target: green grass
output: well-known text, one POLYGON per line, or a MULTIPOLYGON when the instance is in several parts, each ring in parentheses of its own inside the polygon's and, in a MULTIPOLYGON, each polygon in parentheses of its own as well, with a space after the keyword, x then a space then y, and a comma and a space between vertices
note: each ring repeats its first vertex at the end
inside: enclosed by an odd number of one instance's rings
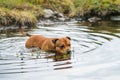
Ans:
POLYGON ((72 17, 78 15, 85 16, 86 14, 90 14, 91 12, 91 10, 94 10, 98 16, 100 12, 101 15, 103 15, 107 14, 111 12, 113 13, 118 12, 120 13, 120 0, 0 0, 0 25, 4 25, 20 23, 26 25, 26 24, 31 23, 33 24, 37 22, 37 21, 40 17, 41 16, 44 14, 43 9, 46 8, 50 9, 63 13, 67 16, 72 17), (13 21, 14 19, 15 21, 15 22, 13 21), (28 23, 27 22, 28 20, 28 23))
POLYGON ((8 26, 9 25, 15 25, 22 24, 24 26, 32 27, 36 26, 37 20, 43 13, 43 11, 41 7, 40 6, 31 4, 32 3, 25 2, 25 0, 0 0, 0 7, 1 5, 0 10, 0 25, 8 26))
POLYGON ((73 2, 76 8, 78 14, 83 15, 87 13, 91 13, 89 12, 94 9, 95 10, 97 11, 95 12, 104 13, 106 10, 107 12, 105 13, 108 13, 110 11, 116 11, 120 12, 120 0, 74 0, 73 2))
POLYGON ((0 24, 5 26, 14 25, 19 25, 20 24, 24 26, 26 25, 29 26, 35 26, 37 22, 37 21, 36 17, 27 11, 22 11, 14 10, 10 10, 6 8, 0 8, 0 24))

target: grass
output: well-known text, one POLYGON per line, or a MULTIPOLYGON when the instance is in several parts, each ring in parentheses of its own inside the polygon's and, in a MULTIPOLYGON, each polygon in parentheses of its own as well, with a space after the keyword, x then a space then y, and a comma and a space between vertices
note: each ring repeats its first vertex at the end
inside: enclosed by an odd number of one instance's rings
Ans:
POLYGON ((25 0, 0 0, 0 7, 1 5, 0 10, 0 25, 5 26, 14 25, 18 25, 20 24, 24 26, 32 27, 36 26, 36 22, 37 23, 40 16, 44 13, 41 7, 39 6, 41 5, 34 5, 30 3, 25 2, 25 0))
POLYGON ((82 16, 86 14, 90 14, 92 9, 93 10, 96 12, 96 15, 105 15, 105 11, 107 15, 108 14, 111 12, 120 12, 120 0, 75 0, 73 1, 74 3, 77 11, 77 15, 78 14, 82 16))
POLYGON ((24 26, 28 26, 31 27, 36 25, 37 21, 36 17, 34 16, 30 13, 26 11, 10 10, 5 8, 0 8, 0 24, 4 26, 15 25, 19 25, 20 24, 24 26))
POLYGON ((44 14, 43 9, 47 8, 56 11, 60 12, 69 17, 78 16, 78 15, 82 16, 93 15, 91 16, 99 15, 103 15, 103 16, 111 13, 117 15, 114 13, 120 13, 120 0, 0 0, 0 25, 11 25, 16 24, 14 25, 20 24, 30 26, 35 26, 35 25, 40 17, 44 14))

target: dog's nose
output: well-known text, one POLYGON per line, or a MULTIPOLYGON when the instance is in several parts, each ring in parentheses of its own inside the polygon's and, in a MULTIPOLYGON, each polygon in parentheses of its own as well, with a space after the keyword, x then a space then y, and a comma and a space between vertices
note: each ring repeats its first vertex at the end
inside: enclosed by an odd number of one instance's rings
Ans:
POLYGON ((67 50, 67 54, 71 54, 71 50, 67 50))

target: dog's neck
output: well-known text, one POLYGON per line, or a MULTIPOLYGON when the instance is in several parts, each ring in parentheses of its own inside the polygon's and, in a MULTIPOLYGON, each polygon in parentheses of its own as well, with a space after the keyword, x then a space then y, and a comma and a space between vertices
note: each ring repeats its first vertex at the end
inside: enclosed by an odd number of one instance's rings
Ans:
POLYGON ((53 47, 51 47, 51 50, 50 48, 48 52, 55 53, 56 54, 57 53, 56 49, 56 45, 55 43, 53 47))

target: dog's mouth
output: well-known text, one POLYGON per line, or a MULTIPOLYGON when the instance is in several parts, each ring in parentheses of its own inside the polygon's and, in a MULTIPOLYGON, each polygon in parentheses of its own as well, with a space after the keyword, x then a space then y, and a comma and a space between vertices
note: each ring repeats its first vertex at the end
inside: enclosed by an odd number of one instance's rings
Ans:
POLYGON ((55 53, 54 59, 55 61, 59 61, 70 60, 71 58, 71 53, 67 54, 65 54, 55 53))
MULTIPOLYGON (((53 58, 54 61, 59 61, 70 60, 71 58, 71 54, 72 54, 71 50, 67 50, 69 51, 66 51, 63 53, 55 51, 52 51, 54 54, 55 55, 50 56, 45 57, 47 58, 53 58)), ((51 52, 51 51, 50 51, 50 52, 51 52)))
POLYGON ((59 55, 67 55, 72 53, 72 51, 70 50, 69 50, 62 52, 57 52, 56 50, 56 54, 59 55))
POLYGON ((71 50, 67 50, 66 53, 67 54, 71 54, 71 50))

